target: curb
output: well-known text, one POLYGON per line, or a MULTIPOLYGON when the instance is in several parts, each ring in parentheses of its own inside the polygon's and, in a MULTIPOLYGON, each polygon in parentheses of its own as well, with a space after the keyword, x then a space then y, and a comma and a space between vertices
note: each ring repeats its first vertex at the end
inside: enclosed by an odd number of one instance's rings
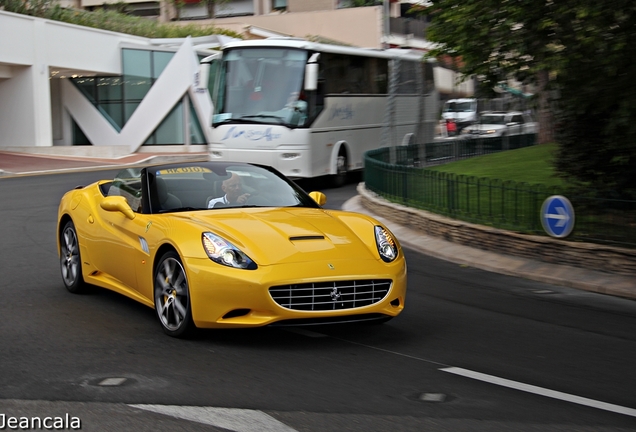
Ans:
MULTIPOLYGON (((387 226, 394 234, 402 244, 426 255, 461 265, 465 265, 483 270, 560 286, 631 299, 636 299, 636 281, 633 277, 613 274, 565 265, 553 264, 526 258, 492 252, 451 242, 438 237, 427 235, 416 229, 401 225, 385 217, 377 215, 362 204, 363 196, 357 195, 343 204, 343 210, 369 214, 387 226)), ((378 202, 378 205, 388 205, 383 200, 381 204, 375 197, 365 195, 364 199, 378 202)))

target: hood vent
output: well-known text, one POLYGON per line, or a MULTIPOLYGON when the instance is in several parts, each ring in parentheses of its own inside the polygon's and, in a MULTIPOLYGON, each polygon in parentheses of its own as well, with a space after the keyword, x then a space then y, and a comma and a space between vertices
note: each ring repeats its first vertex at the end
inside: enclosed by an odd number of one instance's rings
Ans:
POLYGON ((325 238, 324 236, 320 235, 306 235, 304 236, 298 236, 290 237, 289 240, 293 242, 293 241, 310 240, 324 240, 325 238))

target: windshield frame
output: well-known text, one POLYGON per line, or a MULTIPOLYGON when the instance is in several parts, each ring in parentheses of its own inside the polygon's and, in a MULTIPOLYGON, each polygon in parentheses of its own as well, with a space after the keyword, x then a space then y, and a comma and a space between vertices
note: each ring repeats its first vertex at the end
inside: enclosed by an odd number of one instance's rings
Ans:
POLYGON ((473 112, 476 110, 475 103, 467 101, 465 102, 452 102, 448 101, 450 102, 446 102, 443 111, 444 113, 448 113, 473 112))
POLYGON ((209 162, 185 162, 151 166, 141 169, 141 175, 143 195, 142 199, 143 205, 142 213, 151 214, 166 214, 187 211, 217 211, 221 208, 228 209, 255 208, 291 208, 295 207, 314 208, 321 208, 302 188, 275 169, 266 165, 229 162, 209 162), (208 199, 222 196, 221 182, 228 179, 233 172, 241 172, 246 176, 252 175, 249 192, 258 200, 211 208, 207 207, 208 199), (168 192, 173 194, 182 202, 179 207, 167 208, 159 202, 159 196, 157 188, 157 177, 162 177, 167 185, 168 192), (189 188, 175 187, 166 179, 169 172, 175 175, 174 179, 181 180, 181 185, 189 183, 183 180, 196 180, 197 185, 192 184, 189 188), (258 184, 258 178, 262 178, 262 184, 258 184), (289 195, 279 195, 286 191, 289 195))

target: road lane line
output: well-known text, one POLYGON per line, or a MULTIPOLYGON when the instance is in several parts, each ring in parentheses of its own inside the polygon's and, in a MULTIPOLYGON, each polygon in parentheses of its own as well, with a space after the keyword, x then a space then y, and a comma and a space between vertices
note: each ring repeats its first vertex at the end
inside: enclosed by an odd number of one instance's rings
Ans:
POLYGON ((518 382, 457 367, 439 368, 439 370, 477 380, 497 385, 522 391, 569 402, 625 415, 636 417, 636 409, 621 406, 603 402, 578 396, 518 382))
POLYGON ((438 370, 474 379, 539 395, 562 400, 590 407, 621 414, 636 417, 636 409, 626 407, 586 398, 540 387, 509 380, 502 378, 448 365, 431 360, 397 352, 332 336, 332 338, 371 349, 395 355, 445 367, 438 369, 438 370))
POLYGON ((210 425, 238 432, 298 432, 290 427, 261 411, 245 409, 187 406, 165 405, 143 404, 129 404, 130 407, 136 408, 182 419, 210 425))

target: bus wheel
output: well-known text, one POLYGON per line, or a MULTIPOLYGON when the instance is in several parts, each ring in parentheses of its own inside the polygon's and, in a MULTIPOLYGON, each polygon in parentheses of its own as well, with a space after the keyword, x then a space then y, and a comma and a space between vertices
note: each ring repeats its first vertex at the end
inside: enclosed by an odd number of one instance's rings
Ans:
POLYGON ((347 181, 348 175, 347 167, 348 163, 347 155, 345 150, 341 150, 338 155, 337 159, 336 174, 334 175, 333 182, 334 187, 341 187, 345 185, 347 181))

